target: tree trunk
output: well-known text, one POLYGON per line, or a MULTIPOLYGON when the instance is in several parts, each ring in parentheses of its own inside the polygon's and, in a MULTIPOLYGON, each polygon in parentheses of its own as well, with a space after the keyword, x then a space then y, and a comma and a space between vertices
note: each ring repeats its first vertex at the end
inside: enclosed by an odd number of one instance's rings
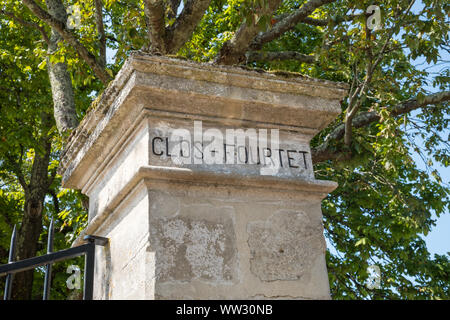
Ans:
MULTIPOLYGON (((36 150, 31 172, 30 182, 26 189, 25 194, 24 216, 18 234, 16 253, 16 260, 22 260, 36 256, 38 249, 38 242, 42 227, 42 218, 45 196, 49 187, 48 168, 50 158, 51 144, 51 137, 48 137, 47 130, 44 130, 40 143, 43 153, 36 150)), ((32 298, 33 270, 15 274, 13 284, 12 299, 17 300, 28 300, 32 298)), ((44 115, 43 122, 47 123, 50 119, 50 115, 44 115)))
MULTIPOLYGON (((74 128, 78 125, 78 121, 76 115, 74 96, 70 74, 65 63, 60 62, 55 64, 51 63, 49 58, 47 58, 48 71, 52 92, 54 107, 54 115, 57 127, 59 132, 62 133, 74 128)), ((66 10, 61 0, 46 0, 47 9, 50 14, 60 21, 65 22, 67 18, 66 10)), ((58 50, 58 43, 62 41, 62 37, 56 30, 52 28, 48 53, 49 56, 58 50)))
MULTIPOLYGON (((21 260, 35 256, 38 248, 38 241, 42 226, 42 219, 43 197, 39 197, 40 190, 35 190, 35 197, 28 199, 26 199, 25 204, 24 216, 21 227, 19 231, 17 246, 17 253, 16 260, 21 260)), ((14 278, 12 296, 12 300, 30 300, 32 296, 32 292, 33 276, 34 270, 30 270, 21 273, 17 273, 14 278)))
MULTIPOLYGON (((49 124, 45 128, 40 141, 40 147, 45 151, 42 153, 36 152, 32 168, 30 182, 25 191, 25 196, 24 215, 21 226, 19 230, 17 243, 16 260, 22 260, 36 256, 38 249, 38 242, 42 227, 42 219, 45 197, 49 186, 48 169, 51 147, 51 138, 47 136, 47 130, 52 126, 50 116, 45 114, 42 119, 44 123, 49 124)), ((62 41, 62 37, 56 30, 52 28, 48 52, 47 64, 52 93, 54 108, 54 117, 59 132, 62 133, 74 128, 79 124, 76 115, 74 93, 70 74, 65 63, 51 63, 49 57, 58 50, 58 43, 62 41)), ((34 270, 17 273, 14 278, 12 296, 13 300, 28 300, 32 298, 33 276, 34 270)), ((46 0, 48 11, 51 15, 60 21, 65 22, 67 18, 66 10, 61 0, 46 0)))

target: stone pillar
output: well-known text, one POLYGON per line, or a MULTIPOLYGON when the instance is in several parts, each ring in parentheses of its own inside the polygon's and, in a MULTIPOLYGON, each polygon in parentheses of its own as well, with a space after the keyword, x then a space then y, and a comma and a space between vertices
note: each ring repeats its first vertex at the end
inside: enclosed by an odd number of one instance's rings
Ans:
MULTIPOLYGON (((326 245, 323 234, 321 200, 337 186, 335 182, 315 180, 309 146, 310 139, 340 114, 340 101, 346 93, 346 85, 287 74, 283 75, 244 70, 240 68, 215 66, 135 53, 127 61, 115 79, 96 102, 69 140, 61 161, 60 171, 64 187, 78 189, 89 196, 89 224, 83 233, 109 237, 111 243, 105 248, 97 248, 94 297, 98 299, 250 299, 255 298, 330 299, 329 286, 325 262, 326 245), (224 149, 213 149, 208 137, 222 133, 225 140, 227 129, 242 129, 250 141, 267 133, 267 145, 259 144, 256 153, 247 147, 237 150, 219 143, 224 149), (206 164, 206 155, 216 153, 223 158, 240 157, 240 164, 206 164), (176 147, 175 131, 193 133, 176 147), (192 163, 183 162, 190 152, 192 163), (172 153, 181 154, 177 159, 172 153)), ((80 244, 81 236, 73 245, 80 244)))

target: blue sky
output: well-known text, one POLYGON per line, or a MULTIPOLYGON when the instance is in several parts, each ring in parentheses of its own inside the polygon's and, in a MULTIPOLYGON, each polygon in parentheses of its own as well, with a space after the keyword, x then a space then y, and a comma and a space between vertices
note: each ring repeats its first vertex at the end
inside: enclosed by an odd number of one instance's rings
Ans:
MULTIPOLYGON (((424 238, 427 244, 427 246, 431 254, 444 254, 448 252, 450 255, 450 215, 447 209, 447 212, 436 219, 436 225, 430 233, 424 238)), ((423 59, 418 59, 414 62, 418 69, 424 69, 431 73, 450 68, 450 54, 444 50, 440 50, 441 60, 445 61, 445 63, 438 63, 437 65, 429 64, 423 59)), ((444 184, 449 188, 450 182, 450 168, 446 168, 436 164, 432 167, 437 170, 440 174, 444 184)), ((419 168, 425 170, 425 165, 420 157, 412 151, 412 156, 419 168)), ((417 0, 415 4, 412 8, 412 12, 417 12, 423 8, 423 3, 417 0)), ((450 136, 450 129, 448 128, 442 133, 442 137, 446 139, 450 136)), ((427 86, 426 89, 431 92, 436 92, 439 91, 431 86, 427 86)), ((418 138, 416 143, 423 143, 418 138)))

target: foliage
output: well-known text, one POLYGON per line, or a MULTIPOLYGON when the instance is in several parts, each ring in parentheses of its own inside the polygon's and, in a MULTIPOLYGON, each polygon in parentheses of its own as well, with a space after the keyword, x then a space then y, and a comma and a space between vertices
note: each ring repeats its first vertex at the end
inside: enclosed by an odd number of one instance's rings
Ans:
MULTIPOLYGON (((12 21, 7 21, 0 15, 0 174, 0 263, 6 263, 10 244, 10 238, 14 225, 20 226, 22 218, 25 199, 24 189, 18 178, 19 172, 28 184, 32 176, 32 165, 37 152, 43 153, 41 139, 45 133, 52 137, 52 147, 51 160, 48 166, 48 173, 54 172, 59 164, 59 154, 62 148, 62 142, 53 122, 49 131, 42 119, 42 113, 53 114, 53 106, 48 77, 45 66, 46 52, 40 33, 12 21)), ((50 187, 46 198, 43 221, 44 226, 38 244, 38 255, 46 253, 47 229, 50 219, 54 218, 57 231, 55 237, 54 246, 55 250, 60 250, 68 247, 75 236, 86 223, 87 215, 81 205, 79 192, 70 190, 61 189, 58 175, 50 187), (55 194, 58 198, 52 198, 51 194, 55 194)), ((68 293, 65 283, 67 276, 64 272, 69 264, 83 265, 83 259, 75 259, 66 262, 55 264, 54 271, 52 299, 64 299, 68 293)), ((96 87, 79 84, 76 98, 79 114, 83 115, 92 100, 88 95, 96 87)), ((42 267, 35 271, 35 284, 33 290, 33 297, 40 298, 42 294, 44 272, 42 267)), ((79 61, 69 63, 73 66, 73 74, 79 73, 79 61)), ((0 281, 0 291, 3 292, 4 281, 0 281)), ((15 2, 18 11, 20 6, 15 2)))

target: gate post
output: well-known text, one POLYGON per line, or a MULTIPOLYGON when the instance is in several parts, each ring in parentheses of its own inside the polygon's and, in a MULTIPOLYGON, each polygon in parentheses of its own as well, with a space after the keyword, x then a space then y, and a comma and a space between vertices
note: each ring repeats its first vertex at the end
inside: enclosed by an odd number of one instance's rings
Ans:
MULTIPOLYGON (((115 79, 95 103, 80 125, 73 133, 62 156, 60 169, 64 187, 79 189, 89 197, 89 223, 84 233, 108 237, 110 244, 96 253, 94 299, 248 299, 253 298, 330 299, 325 259, 326 246, 323 234, 321 200, 338 185, 333 182, 315 180, 311 156, 310 140, 340 113, 340 101, 346 94, 347 85, 303 77, 285 76, 227 67, 195 63, 171 58, 135 53, 128 59, 115 79)), ((83 234, 74 244, 81 241, 83 234)))

